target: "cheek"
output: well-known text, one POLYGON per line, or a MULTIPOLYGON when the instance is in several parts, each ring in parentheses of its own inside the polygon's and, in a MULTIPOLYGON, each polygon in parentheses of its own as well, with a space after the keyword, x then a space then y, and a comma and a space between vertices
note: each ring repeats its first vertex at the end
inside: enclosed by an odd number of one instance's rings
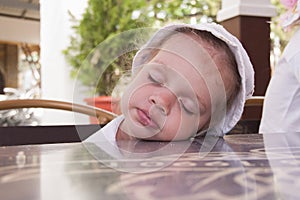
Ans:
POLYGON ((194 134, 198 131, 199 123, 198 124, 199 120, 199 117, 197 116, 188 116, 190 117, 186 117, 185 120, 182 121, 182 129, 183 135, 187 136, 188 137, 192 136, 194 134))
POLYGON ((183 110, 182 113, 180 109, 176 108, 169 116, 165 124, 164 132, 165 136, 169 139, 176 139, 180 140, 187 139, 197 132, 198 128, 198 124, 194 122, 199 121, 199 117, 194 115, 194 116, 187 115, 183 110))
POLYGON ((181 110, 174 106, 171 111, 170 115, 168 115, 166 123, 166 129, 171 130, 175 132, 176 132, 181 125, 182 123, 182 118, 183 118, 181 110))

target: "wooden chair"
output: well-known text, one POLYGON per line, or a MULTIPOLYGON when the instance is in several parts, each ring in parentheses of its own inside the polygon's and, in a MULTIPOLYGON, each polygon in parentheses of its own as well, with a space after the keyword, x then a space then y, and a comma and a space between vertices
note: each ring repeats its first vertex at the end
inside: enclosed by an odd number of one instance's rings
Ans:
POLYGON ((0 111, 9 111, 14 109, 33 108, 41 108, 62 110, 75 112, 87 115, 98 118, 98 124, 94 124, 66 125, 51 125, 33 126, 29 125, 13 126, 6 126, 0 127, 0 146, 20 145, 37 144, 62 143, 76 142, 80 142, 86 138, 93 134, 102 127, 108 122, 115 118, 117 115, 108 111, 98 108, 85 105, 76 104, 68 102, 54 100, 36 99, 14 99, 12 100, 0 100, 0 111))
POLYGON ((264 100, 264 96, 254 96, 250 98, 251 99, 246 100, 245 107, 250 106, 263 106, 264 100))
MULTIPOLYGON (((242 117, 240 121, 237 124, 230 132, 229 134, 237 134, 258 133, 260 123, 260 119, 259 117, 256 119, 250 119, 242 117)), ((252 98, 248 99, 245 103, 245 110, 248 109, 254 109, 252 108, 258 109, 259 112, 256 114, 259 115, 261 114, 264 101, 264 96, 253 96, 252 98)))
POLYGON ((18 109, 27 108, 38 108, 55 109, 69 111, 71 111, 92 116, 97 117, 98 121, 102 123, 106 123, 110 121, 116 117, 117 115, 113 113, 100 108, 93 107, 85 105, 76 104, 74 103, 55 100, 35 99, 15 99, 11 100, 6 100, 0 101, 0 110, 18 109))

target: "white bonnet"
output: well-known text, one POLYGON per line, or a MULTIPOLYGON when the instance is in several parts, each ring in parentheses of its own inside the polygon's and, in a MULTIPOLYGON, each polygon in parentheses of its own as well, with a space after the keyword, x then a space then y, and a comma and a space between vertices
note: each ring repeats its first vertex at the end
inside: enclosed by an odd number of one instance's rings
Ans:
POLYGON ((247 54, 245 50, 240 42, 236 37, 231 34, 224 28, 222 26, 215 23, 202 23, 200 24, 191 25, 189 24, 172 24, 165 27, 157 31, 149 41, 138 51, 133 60, 132 68, 132 72, 135 73, 136 69, 144 63, 142 58, 145 51, 143 51, 160 32, 162 30, 167 30, 174 31, 179 28, 184 27, 188 27, 193 29, 206 31, 212 33, 216 37, 227 43, 227 44, 235 56, 236 61, 238 66, 238 71, 240 75, 241 79, 241 87, 236 99, 233 101, 232 105, 228 111, 227 109, 226 115, 224 120, 214 128, 214 133, 210 133, 217 136, 223 136, 231 130, 237 123, 240 119, 243 112, 244 106, 246 100, 251 97, 254 91, 254 72, 253 67, 247 54))

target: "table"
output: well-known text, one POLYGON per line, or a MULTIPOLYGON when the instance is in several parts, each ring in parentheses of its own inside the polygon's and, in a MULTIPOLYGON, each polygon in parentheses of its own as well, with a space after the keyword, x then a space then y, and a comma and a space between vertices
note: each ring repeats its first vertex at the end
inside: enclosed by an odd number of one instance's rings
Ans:
POLYGON ((114 199, 147 199, 152 200, 177 199, 181 200, 200 199, 245 199, 249 200, 256 199, 299 199, 300 179, 300 146, 300 134, 259 134, 229 135, 224 138, 207 137, 183 142, 149 142, 145 141, 133 142, 118 142, 119 152, 123 157, 108 154, 96 145, 83 143, 71 143, 7 146, 0 147, 0 196, 2 200, 16 200, 21 199, 32 200, 39 199, 43 200, 62 199, 82 200, 103 199, 107 200, 114 199))
POLYGON ((58 143, 79 142, 91 135, 105 125, 91 124, 83 124, 81 125, 51 125, 45 126, 47 125, 41 126, 18 126, 0 127, 0 146, 24 145, 31 144, 43 144, 58 143))

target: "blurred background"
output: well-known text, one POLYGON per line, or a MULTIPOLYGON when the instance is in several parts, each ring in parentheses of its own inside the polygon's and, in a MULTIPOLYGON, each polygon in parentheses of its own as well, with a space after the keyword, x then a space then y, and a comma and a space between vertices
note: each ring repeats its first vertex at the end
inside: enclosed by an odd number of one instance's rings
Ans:
MULTIPOLYGON (((283 10, 278 0, 261 0, 257 1, 249 0, 194 0, 190 1, 184 0, 138 0, 133 2, 129 0, 83 0, 69 1, 53 0, 49 1, 43 0, 0 0, 0 100, 20 98, 39 98, 60 100, 83 104, 88 103, 88 99, 92 98, 91 105, 95 105, 97 95, 109 96, 119 79, 121 74, 130 68, 131 59, 135 52, 130 52, 114 61, 110 66, 103 80, 98 80, 97 76, 101 70, 101 61, 97 61, 94 67, 86 69, 86 75, 77 73, 83 62, 94 48, 103 41, 127 30, 146 27, 160 27, 167 23, 174 22, 199 23, 204 22, 217 22, 223 24, 241 40, 251 53, 251 47, 247 47, 248 42, 244 42, 243 31, 248 32, 247 27, 239 25, 243 30, 236 31, 230 27, 235 24, 234 20, 239 19, 239 23, 243 23, 245 19, 257 20, 257 18, 263 18, 268 32, 267 39, 263 39, 268 45, 267 59, 267 71, 271 76, 272 70, 289 38, 289 34, 284 33, 278 26, 278 17, 283 10)), ((34 109, 25 109, 12 111, 1 111, 0 125, 5 126, 24 124, 38 125, 43 124, 60 124, 89 123, 89 119, 84 116, 77 116, 75 120, 73 114, 62 112, 34 109)), ((262 36, 259 28, 254 31, 250 24, 249 29, 250 33, 257 33, 254 37, 262 36)), ((268 79, 268 75, 265 82, 259 95, 263 95, 268 79)))

